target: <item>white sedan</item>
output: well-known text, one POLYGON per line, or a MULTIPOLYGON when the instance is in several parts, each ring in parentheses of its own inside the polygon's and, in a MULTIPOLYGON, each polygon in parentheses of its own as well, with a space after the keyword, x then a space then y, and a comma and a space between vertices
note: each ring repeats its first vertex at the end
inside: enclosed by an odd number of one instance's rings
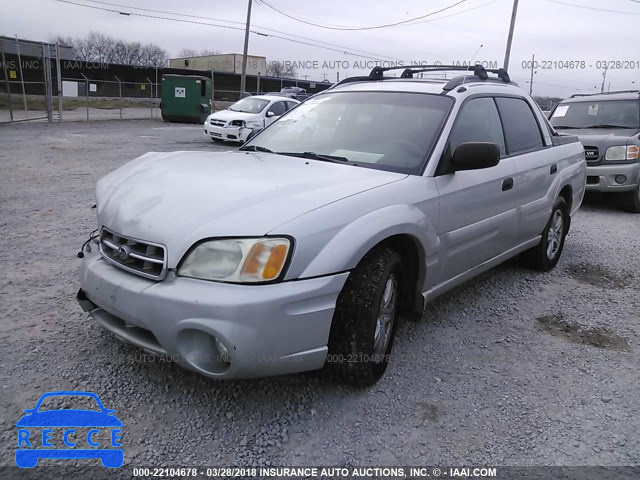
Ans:
POLYGON ((204 133, 214 141, 231 141, 244 143, 250 136, 266 127, 300 102, 294 99, 281 96, 262 95, 243 98, 225 110, 213 113, 204 122, 204 133))

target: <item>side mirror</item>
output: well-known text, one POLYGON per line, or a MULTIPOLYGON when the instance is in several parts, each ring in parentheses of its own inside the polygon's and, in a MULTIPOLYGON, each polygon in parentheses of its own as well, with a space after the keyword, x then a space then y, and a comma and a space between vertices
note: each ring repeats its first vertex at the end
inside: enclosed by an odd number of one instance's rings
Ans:
POLYGON ((275 113, 272 111, 267 111, 266 116, 267 117, 271 117, 275 116, 275 113))
POLYGON ((489 142, 466 142, 460 144, 456 149, 451 160, 452 171, 473 170, 489 168, 499 165, 500 157, 500 150, 497 144, 489 142))

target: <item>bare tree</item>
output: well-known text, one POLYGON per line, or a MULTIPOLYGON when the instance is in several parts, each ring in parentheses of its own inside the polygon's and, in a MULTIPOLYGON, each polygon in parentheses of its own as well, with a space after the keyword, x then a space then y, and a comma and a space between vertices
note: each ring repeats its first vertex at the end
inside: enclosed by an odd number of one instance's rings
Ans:
POLYGON ((72 46, 77 59, 88 62, 113 63, 126 65, 155 67, 166 66, 168 59, 167 52, 154 43, 144 44, 137 42, 127 42, 123 40, 118 40, 98 32, 90 32, 86 38, 56 37, 51 38, 52 42, 72 46))
POLYGON ((292 78, 296 76, 297 71, 294 65, 279 61, 268 62, 266 73, 267 76, 278 77, 292 78))

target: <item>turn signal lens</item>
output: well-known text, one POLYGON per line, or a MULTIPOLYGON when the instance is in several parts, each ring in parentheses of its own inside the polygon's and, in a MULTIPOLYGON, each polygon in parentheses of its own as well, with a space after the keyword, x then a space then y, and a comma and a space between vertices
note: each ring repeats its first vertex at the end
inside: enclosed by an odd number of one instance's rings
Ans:
POLYGON ((627 160, 631 160, 638 159, 639 155, 640 149, 637 145, 631 145, 627 146, 627 160))
POLYGON ((262 274, 263 279, 270 280, 278 277, 283 267, 286 260, 288 247, 284 245, 277 245, 272 249, 268 260, 262 274))
POLYGON ((276 279, 282 271, 287 258, 289 247, 289 239, 264 239, 254 244, 248 253, 243 265, 240 275, 240 280, 249 282, 262 281, 268 281, 276 279))

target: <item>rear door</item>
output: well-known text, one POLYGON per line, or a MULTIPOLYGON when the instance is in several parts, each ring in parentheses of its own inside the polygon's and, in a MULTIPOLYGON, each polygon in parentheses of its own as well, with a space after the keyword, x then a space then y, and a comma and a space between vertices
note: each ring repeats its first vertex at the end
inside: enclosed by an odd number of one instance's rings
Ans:
POLYGON ((554 199, 552 188, 553 182, 560 167, 555 161, 555 157, 552 145, 546 145, 546 141, 543 136, 541 127, 534 114, 533 107, 528 100, 522 97, 497 97, 496 101, 504 130, 507 154, 513 161, 517 172, 514 181, 517 186, 518 198, 518 243, 523 243, 541 234, 549 218, 554 199))
POLYGON ((438 233, 442 243, 442 265, 437 283, 442 283, 514 247, 517 234, 516 191, 514 187, 515 167, 512 159, 506 156, 504 136, 494 97, 482 96, 468 99, 462 106, 449 137, 445 157, 452 155, 458 145, 464 142, 492 142, 499 145, 502 159, 497 166, 485 169, 464 171, 435 176, 440 195, 440 224, 438 233))

